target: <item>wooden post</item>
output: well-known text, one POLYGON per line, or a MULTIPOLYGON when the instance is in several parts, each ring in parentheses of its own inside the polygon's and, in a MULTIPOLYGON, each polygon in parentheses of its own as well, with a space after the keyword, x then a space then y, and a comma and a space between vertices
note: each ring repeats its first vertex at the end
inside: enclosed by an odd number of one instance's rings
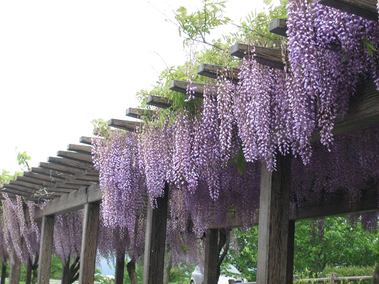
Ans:
POLYGON ((123 284, 124 273, 125 263, 125 254, 123 253, 117 253, 116 263, 115 276, 115 284, 123 284))
POLYGON ((98 203, 86 203, 84 209, 84 216, 83 227, 82 242, 80 262, 79 283, 84 284, 93 284, 94 280, 97 243, 98 230, 99 220, 99 209, 100 207, 98 203))
POLYGON ((286 283, 287 277, 287 256, 288 236, 289 214, 290 202, 289 204, 290 191, 291 155, 284 156, 278 155, 277 160, 277 170, 270 173, 267 169, 266 163, 262 163, 261 177, 260 196, 259 221, 258 252, 257 275, 257 284, 269 284, 286 283))
POLYGON ((146 235, 145 242, 144 267, 143 284, 162 284, 163 282, 165 247, 165 242, 167 219, 168 197, 168 185, 166 182, 164 192, 164 196, 156 199, 157 208, 153 209, 149 204, 147 214, 146 235))
POLYGON ((337 273, 333 272, 331 272, 330 277, 330 284, 335 284, 336 281, 335 281, 338 277, 337 273))
POLYGON ((38 284, 49 284, 50 276, 51 259, 53 244, 54 220, 54 216, 44 216, 42 222, 42 226, 41 239, 39 257, 38 284))
POLYGON ((20 279, 20 275, 21 263, 13 248, 13 255, 15 263, 11 263, 10 270, 9 280, 9 284, 18 284, 20 279))
POLYGON ((205 251, 204 274, 204 284, 217 284, 218 282, 217 272, 218 266, 218 257, 219 259, 218 250, 218 229, 208 229, 205 241, 205 251))
POLYGON ((1 278, 1 282, 0 282, 1 284, 5 284, 6 274, 6 270, 7 266, 6 261, 5 259, 2 263, 1 278))

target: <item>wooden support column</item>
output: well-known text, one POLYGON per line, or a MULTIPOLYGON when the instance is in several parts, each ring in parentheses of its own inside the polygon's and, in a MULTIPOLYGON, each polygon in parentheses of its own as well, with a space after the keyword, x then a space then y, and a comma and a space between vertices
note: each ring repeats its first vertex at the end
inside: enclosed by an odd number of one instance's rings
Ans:
POLYGON ((9 284, 18 284, 20 279, 20 275, 21 263, 13 248, 13 255, 15 262, 16 263, 11 263, 10 267, 9 284))
POLYGON ((115 284, 123 284, 124 273, 125 263, 125 254, 123 253, 124 254, 117 253, 116 263, 115 276, 115 284))
POLYGON ((166 182, 164 192, 164 196, 156 199, 157 208, 153 209, 150 204, 148 207, 147 214, 146 234, 145 243, 144 266, 143 284, 162 284, 163 282, 165 247, 165 243, 167 219, 168 197, 168 185, 166 182))
POLYGON ((5 284, 6 274, 6 267, 7 269, 6 261, 5 261, 3 262, 2 263, 1 278, 1 282, 0 282, 1 284, 5 284))
POLYGON ((289 217, 289 213, 290 181, 291 155, 283 156, 278 155, 277 160, 277 170, 270 173, 267 169, 266 163, 262 163, 260 194, 259 223, 258 252, 257 275, 257 284, 269 284, 286 283, 287 275, 287 257, 289 217))
POLYGON ((49 284, 50 276, 51 259, 53 244, 54 220, 54 216, 44 216, 42 222, 42 228, 40 248, 39 257, 38 284, 49 284))
POLYGON ((205 241, 205 252, 204 275, 204 284, 217 284, 218 282, 217 272, 218 266, 219 253, 218 246, 218 229, 208 229, 205 241))
POLYGON ((82 235, 82 244, 80 262, 79 283, 84 284, 93 284, 94 280, 97 243, 98 230, 99 220, 99 211, 100 207, 98 203, 87 203, 84 208, 83 234, 82 235))

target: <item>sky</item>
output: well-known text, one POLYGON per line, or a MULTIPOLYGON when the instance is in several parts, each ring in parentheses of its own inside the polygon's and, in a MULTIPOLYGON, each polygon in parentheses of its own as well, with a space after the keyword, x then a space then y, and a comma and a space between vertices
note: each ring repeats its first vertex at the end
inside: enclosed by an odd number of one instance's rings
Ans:
MULTIPOLYGON (((143 89, 151 89, 161 72, 168 66, 183 65, 186 60, 186 54, 176 26, 166 19, 173 19, 173 10, 185 5, 191 12, 201 7, 202 0, 141 0, 137 1, 115 0, 102 1, 98 0, 2 0, 0 4, 0 153, 0 171, 4 169, 13 172, 20 169, 16 161, 16 153, 26 151, 31 157, 30 167, 37 167, 40 162, 46 162, 49 156, 56 156, 57 151, 67 149, 68 144, 79 144, 80 136, 92 136, 92 120, 100 118, 107 120, 112 118, 127 119, 125 112, 128 107, 138 107, 139 103, 134 94, 143 89)), ((229 0, 226 4, 226 15, 238 24, 251 12, 262 9, 263 0, 229 0)), ((237 30, 235 26, 229 25, 214 34, 228 33, 237 30)))
MULTIPOLYGON (((0 170, 5 169, 12 172, 20 169, 16 161, 16 153, 26 151, 32 158, 30 165, 36 167, 41 162, 46 162, 49 156, 55 156, 58 150, 66 150, 69 144, 78 144, 81 136, 92 136, 92 119, 129 119, 124 115, 127 108, 140 105, 134 94, 143 89, 151 89, 160 74, 166 67, 184 64, 187 58, 177 27, 167 19, 173 19, 173 10, 185 5, 191 11, 201 7, 201 0, 146 0, 136 1, 116 0, 103 1, 97 0, 16 0, 5 0, 0 2, 0 124, 0 170)), ((226 3, 226 14, 237 24, 251 12, 262 8, 264 0, 231 0, 226 3)), ((222 29, 223 33, 236 30, 234 26, 230 25, 222 29)))

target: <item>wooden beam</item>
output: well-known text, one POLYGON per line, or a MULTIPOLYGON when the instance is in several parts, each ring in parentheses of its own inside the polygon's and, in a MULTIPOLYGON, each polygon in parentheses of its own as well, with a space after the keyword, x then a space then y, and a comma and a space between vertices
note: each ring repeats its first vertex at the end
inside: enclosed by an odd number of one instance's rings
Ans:
POLYGON ((218 282, 217 271, 217 266, 219 257, 218 244, 218 229, 208 229, 207 232, 205 242, 205 251, 204 274, 204 284, 217 284, 218 282))
POLYGON ((165 243, 167 220, 168 198, 168 185, 166 182, 164 192, 164 196, 156 200, 157 207, 153 210, 149 202, 147 214, 146 233, 145 241, 144 264, 143 284, 163 284, 164 265, 165 243))
POLYGON ((43 211, 36 207, 34 218, 36 221, 44 216, 59 214, 76 211, 83 208, 86 203, 101 202, 102 196, 99 185, 94 185, 87 188, 83 187, 77 191, 74 191, 68 194, 65 194, 57 198, 47 202, 43 211))
POLYGON ((54 216, 44 216, 42 220, 41 242, 40 244, 39 259, 38 280, 38 284, 49 284, 50 276, 51 258, 53 246, 54 221, 54 216))
POLYGON ((77 174, 82 175, 80 174, 85 174, 86 172, 85 170, 72 167, 70 167, 54 163, 50 163, 40 162, 39 167, 42 168, 55 171, 59 173, 59 172, 64 173, 73 174, 73 175, 77 174))
POLYGON ((321 0, 318 2, 327 6, 333 7, 345 12, 357 15, 373 21, 378 21, 378 10, 376 6, 376 0, 321 0))
POLYGON ((246 44, 236 43, 231 47, 230 51, 231 55, 241 58, 253 55, 255 60, 259 63, 274 68, 284 70, 284 65, 282 59, 282 51, 279 49, 262 47, 258 46, 250 46, 246 44))
POLYGON ((55 157, 49 157, 48 160, 49 163, 53 163, 70 167, 86 170, 90 170, 94 171, 95 170, 92 163, 86 162, 80 162, 75 160, 63 158, 55 157))
POLYGON ((149 105, 154 106, 158 108, 161 108, 166 109, 171 107, 172 106, 167 98, 159 96, 155 96, 149 95, 146 102, 149 105))
POLYGON ((286 283, 287 276, 288 230, 290 198, 291 160, 291 155, 283 156, 278 155, 277 162, 277 170, 273 172, 268 171, 266 163, 262 163, 260 194, 259 221, 258 251, 257 274, 257 282, 261 284, 267 284, 286 283))
POLYGON ((99 221, 99 215, 100 205, 97 203, 86 203, 84 209, 84 218, 83 225, 82 244, 81 249, 80 262, 79 283, 84 284, 93 284, 94 282, 95 267, 97 244, 99 221))
POLYGON ((117 119, 110 119, 108 122, 108 126, 109 126, 120 129, 125 130, 132 132, 134 132, 142 126, 142 123, 138 121, 121 120, 117 119))
POLYGON ((17 176, 15 181, 28 183, 29 184, 33 184, 38 187, 39 190, 42 187, 54 187, 56 183, 55 182, 51 182, 39 179, 40 178, 22 176, 17 176))
POLYGON ((39 169, 41 170, 45 173, 28 172, 24 172, 23 175, 23 176, 38 179, 45 181, 52 182, 65 182, 65 179, 63 178, 58 177, 58 175, 53 176, 49 174, 49 171, 47 171, 44 169, 39 169))
POLYGON ((57 154, 57 156, 68 159, 72 159, 78 161, 80 161, 92 164, 93 163, 91 154, 78 153, 67 151, 58 151, 57 154))
MULTIPOLYGON (((217 79, 217 77, 227 71, 226 67, 217 65, 205 64, 204 63, 200 65, 199 64, 197 73, 200 75, 205 76, 211 78, 217 79)), ((232 80, 235 83, 237 83, 239 79, 238 77, 239 71, 237 68, 232 68, 228 71, 229 75, 228 78, 232 80)))
MULTIPOLYGON (((56 180, 59 181, 66 179, 71 179, 75 177, 75 175, 76 174, 63 172, 57 169, 53 168, 50 167, 50 164, 49 167, 44 167, 45 168, 39 167, 33 167, 31 171, 33 173, 39 174, 40 175, 44 175, 50 178, 52 182, 56 180)), ((46 164, 48 163, 44 163, 42 164, 46 164)))
POLYGON ((99 176, 97 175, 76 175, 74 178, 74 180, 83 181, 94 182, 98 183, 99 179, 99 176))
POLYGON ((138 119, 142 119, 144 117, 149 117, 149 118, 154 116, 156 112, 152 110, 144 109, 132 108, 128 108, 126 111, 126 116, 138 119))
POLYGON ((67 148, 69 151, 73 151, 85 154, 89 154, 92 155, 92 151, 93 147, 91 146, 75 144, 69 144, 67 148))
MULTIPOLYGON (((174 80, 172 81, 170 81, 169 86, 170 90, 179 92, 185 94, 187 93, 187 87, 190 83, 188 81, 174 80)), ((198 83, 194 83, 193 81, 192 86, 193 87, 197 88, 195 90, 194 96, 199 98, 203 98, 204 90, 206 84, 198 83)))
POLYGON ((92 145, 92 139, 97 137, 93 137, 83 136, 81 137, 80 138, 80 143, 91 145, 92 145))
POLYGON ((279 19, 279 18, 272 21, 269 26, 269 31, 272 33, 286 37, 287 37, 287 20, 285 19, 279 19))

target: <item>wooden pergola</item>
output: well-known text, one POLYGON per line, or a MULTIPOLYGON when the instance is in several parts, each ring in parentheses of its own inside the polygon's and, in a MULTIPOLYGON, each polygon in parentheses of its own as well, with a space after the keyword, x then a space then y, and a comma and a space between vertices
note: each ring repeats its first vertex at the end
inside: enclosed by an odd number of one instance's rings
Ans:
MULTIPOLYGON (((49 283, 51 258, 53 242, 54 215, 84 209, 83 233, 79 283, 93 283, 95 268, 96 247, 99 218, 99 206, 102 196, 99 186, 99 173, 94 168, 92 162, 90 137, 81 137, 80 145, 70 144, 67 151, 59 151, 56 157, 50 157, 47 163, 43 163, 1 188, 1 192, 5 192, 11 197, 18 195, 36 202, 41 198, 50 199, 43 210, 36 210, 34 219, 42 219, 42 228, 38 280, 39 284, 49 283)), ((278 156, 277 171, 269 172, 263 162, 261 173, 261 190, 259 212, 259 233, 257 279, 262 284, 293 283, 293 266, 295 222, 299 220, 378 210, 378 193, 377 186, 362 189, 361 199, 352 208, 346 193, 327 195, 327 203, 311 202, 304 205, 302 210, 293 212, 290 198, 291 156, 278 156)), ((163 284, 164 259, 168 198, 167 194, 157 200, 158 208, 153 209, 148 204, 144 267, 144 284, 163 284)), ((336 123, 333 134, 337 135, 379 124, 379 94, 373 81, 369 81, 359 86, 350 104, 348 114, 336 123)), ((241 58, 245 56, 252 56, 260 63, 275 68, 283 69, 281 50, 237 43, 231 47, 231 55, 241 58)), ((217 244, 218 226, 211 226, 207 232, 205 244, 205 267, 204 284, 217 284, 216 276, 218 255, 217 244)), ((378 20, 378 12, 376 8, 376 0, 322 0, 321 3, 373 20, 378 20)), ((198 68, 198 74, 215 79, 225 67, 206 64, 201 64, 198 68)), ((109 125, 116 128, 133 131, 143 123, 138 121, 110 119, 109 125)), ((278 19, 270 24, 270 32, 286 36, 286 20, 278 19)), ((166 98, 150 96, 147 104, 161 108, 170 108, 170 103, 166 98)), ((188 82, 175 80, 170 83, 170 89, 182 93, 186 93, 188 82)), ((126 112, 127 116, 138 119, 152 111, 130 108, 126 112)), ((20 263, 16 263, 11 270, 10 283, 18 283, 20 263)), ((116 283, 122 283, 123 265, 116 265, 116 283)), ((193 83, 197 88, 194 96, 202 98, 205 84, 193 83)), ((238 81, 238 70, 233 68, 229 74, 234 82, 238 81)), ((234 227, 241 226, 237 217, 230 226, 234 227)), ((168 184, 164 189, 168 192, 168 184)))

